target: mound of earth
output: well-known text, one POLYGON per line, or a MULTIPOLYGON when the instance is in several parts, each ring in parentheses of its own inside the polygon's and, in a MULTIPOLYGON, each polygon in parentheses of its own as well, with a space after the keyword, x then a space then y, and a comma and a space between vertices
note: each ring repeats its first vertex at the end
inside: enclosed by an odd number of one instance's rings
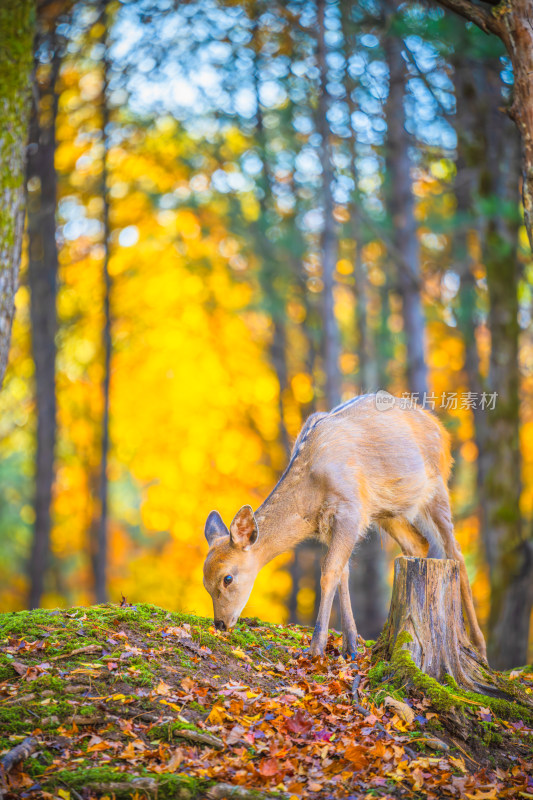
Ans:
MULTIPOLYGON (((361 643, 358 659, 348 662, 340 655, 341 637, 332 631, 326 656, 318 661, 308 658, 310 630, 297 626, 279 626, 244 618, 231 634, 215 632, 211 620, 166 611, 151 605, 123 605, 0 614, 0 796, 70 800, 97 798, 247 798, 273 796, 292 798, 443 798, 486 800, 493 798, 533 798, 533 723, 506 713, 504 720, 480 698, 457 696, 450 687, 449 706, 457 702, 470 721, 467 741, 451 733, 440 704, 414 686, 407 691, 389 681, 387 670, 372 661, 372 642, 361 643)), ((533 668, 522 668, 507 675, 529 694, 533 686, 533 668)))

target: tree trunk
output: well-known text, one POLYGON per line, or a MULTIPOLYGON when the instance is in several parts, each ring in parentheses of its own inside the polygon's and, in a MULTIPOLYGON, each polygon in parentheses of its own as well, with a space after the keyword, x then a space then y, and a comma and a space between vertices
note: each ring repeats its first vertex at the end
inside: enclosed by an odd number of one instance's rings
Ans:
POLYGON ((93 555, 94 587, 96 603, 106 603, 108 598, 107 581, 108 548, 108 460, 110 440, 109 429, 110 407, 110 390, 112 347, 111 293, 112 283, 109 268, 110 227, 108 185, 108 162, 109 140, 108 134, 109 116, 109 109, 107 100, 109 72, 107 33, 107 0, 103 0, 101 13, 103 28, 102 40, 103 50, 102 123, 103 146, 102 181, 103 216, 103 239, 104 253, 102 269, 104 288, 104 324, 102 341, 104 354, 104 372, 102 385, 103 408, 101 434, 101 453, 99 495, 99 517, 96 524, 96 534, 93 555))
POLYGON ((440 722, 454 734, 467 741, 483 732, 483 724, 472 710, 478 711, 480 707, 489 707, 503 719, 533 719, 533 704, 526 692, 505 676, 491 671, 471 643, 466 632, 462 611, 459 570, 458 561, 442 559, 425 559, 402 556, 396 559, 392 598, 387 622, 373 652, 373 659, 376 664, 377 680, 391 682, 403 691, 414 690, 426 696, 439 715, 440 722))
POLYGON ((518 240, 519 226, 519 138, 513 126, 498 110, 501 94, 498 62, 493 62, 488 70, 486 66, 481 75, 485 114, 478 127, 484 142, 484 162, 481 172, 479 194, 496 211, 488 218, 482 237, 489 301, 489 324, 491 347, 487 392, 497 395, 494 408, 483 413, 487 416, 481 466, 484 486, 486 515, 483 535, 490 576, 491 596, 488 630, 488 656, 492 667, 503 669, 526 663, 533 594, 533 543, 525 534, 520 508, 521 485, 520 418, 520 392, 518 300, 519 282, 518 240))
MULTIPOLYGON (((56 397, 55 374, 56 348, 55 340, 57 324, 56 293, 58 258, 56 239, 56 213, 55 130, 58 102, 58 96, 55 88, 61 59, 58 38, 54 27, 46 36, 48 49, 52 56, 48 79, 35 84, 35 98, 30 125, 27 171, 28 241, 28 276, 30 295, 32 346, 35 370, 37 425, 35 475, 35 519, 29 569, 30 584, 29 607, 36 608, 40 606, 44 585, 44 579, 49 559, 52 492, 54 477, 54 457, 56 434, 56 397), (42 110, 40 106, 46 106, 46 122, 41 122, 42 110)), ((36 51, 41 42, 36 41, 36 51)))
MULTIPOLYGON (((479 226, 479 221, 475 216, 476 200, 485 153, 483 137, 479 135, 480 117, 479 78, 486 65, 468 56, 469 40, 460 28, 457 32, 457 46, 454 58, 454 82, 455 86, 457 150, 455 187, 457 222, 458 228, 453 237, 453 266, 460 278, 460 286, 456 296, 455 317, 465 347, 464 370, 469 391, 480 397, 487 388, 480 372, 480 362, 476 335, 481 318, 476 281, 473 272, 474 264, 469 249, 469 237, 479 226)), ((477 514, 480 536, 482 540, 487 520, 486 495, 484 475, 487 414, 477 403, 472 410, 474 421, 474 439, 477 449, 476 472, 477 514)))
POLYGON ((350 176, 354 184, 350 208, 350 223, 355 246, 354 261, 354 269, 356 304, 356 319, 358 366, 358 381, 361 394, 372 391, 376 388, 375 369, 375 355, 368 326, 368 283, 362 256, 362 227, 357 207, 362 203, 358 187, 359 179, 357 164, 357 133, 352 121, 357 109, 355 98, 356 85, 349 72, 349 55, 357 50, 357 41, 352 31, 353 22, 349 16, 353 3, 344 2, 340 7, 345 59, 344 84, 349 120, 350 135, 349 140, 350 176))
MULTIPOLYGON (((489 313, 489 327, 492 341, 489 371, 489 391, 498 395, 487 426, 483 469, 486 494, 487 518, 484 533, 485 545, 490 572, 491 598, 489 621, 488 653, 490 662, 495 668, 502 669, 523 664, 527 658, 528 637, 533 595, 533 552, 531 543, 523 535, 520 506, 521 484, 521 459, 519 435, 520 417, 520 379, 518 357, 519 346, 517 232, 510 239, 500 227, 500 221, 495 219, 489 223, 484 259, 486 268, 490 308, 489 313)), ((505 166, 512 172, 513 165, 507 161, 505 166)))
POLYGON ((279 386, 278 400, 279 420, 279 437, 287 458, 290 457, 291 447, 290 439, 285 422, 284 403, 284 396, 289 387, 286 347, 286 314, 285 299, 277 288, 278 260, 268 233, 268 216, 273 207, 272 194, 272 176, 268 165, 267 146, 260 95, 260 53, 261 49, 259 21, 255 7, 256 14, 253 18, 253 75, 256 109, 256 131, 257 147, 262 166, 259 202, 261 214, 256 224, 256 232, 258 243, 258 251, 262 256, 259 278, 263 294, 268 304, 268 311, 272 319, 273 331, 270 347, 270 360, 276 374, 279 386))
POLYGON ((330 103, 327 87, 328 80, 327 55, 325 37, 325 0, 317 0, 317 63, 320 79, 317 114, 317 129, 321 139, 320 150, 320 158, 322 166, 322 200, 323 222, 321 241, 322 275, 323 283, 323 326, 327 405, 329 410, 339 404, 341 397, 341 385, 339 361, 340 350, 339 331, 334 309, 334 298, 335 274, 337 255, 337 239, 333 214, 334 206, 332 190, 333 178, 333 168, 331 156, 330 131, 327 115, 330 103))
POLYGON ((474 410, 475 437, 478 448, 477 477, 480 506, 480 528, 489 570, 491 593, 488 632, 488 651, 490 663, 497 669, 516 666, 526 661, 529 625, 533 600, 533 557, 531 539, 524 534, 519 505, 521 486, 521 457, 519 439, 520 414, 519 397, 520 392, 518 302, 519 278, 518 247, 518 199, 519 167, 518 136, 512 124, 499 110, 502 102, 499 60, 495 58, 473 63, 458 55, 456 69, 458 140, 457 204, 463 226, 469 210, 476 206, 478 196, 489 211, 477 221, 486 271, 489 306, 488 325, 491 337, 490 367, 487 382, 481 379, 475 336, 476 288, 469 264, 465 231, 456 238, 456 252, 462 281, 457 318, 465 343, 465 364, 470 390, 483 397, 483 392, 498 395, 493 409, 483 408, 479 402, 474 410))
POLYGON ((465 0, 436 0, 439 4, 455 12, 464 18, 474 23, 485 32, 495 34, 503 41, 512 63, 514 78, 514 99, 510 113, 520 132, 522 145, 522 162, 524 219, 529 239, 530 246, 533 250, 533 27, 531 19, 531 0, 513 0, 507 3, 500 3, 497 10, 493 11, 465 0))
POLYGON ((0 135, 0 387, 3 381, 7 363, 14 310, 14 300, 17 287, 24 223, 24 162, 30 103, 33 33, 35 12, 33 0, 2 0, 0 8, 0 114, 2 121, 0 135))
POLYGON ((470 642, 464 624, 461 599, 458 562, 444 559, 428 559, 400 556, 395 561, 393 591, 388 619, 380 641, 384 658, 391 660, 397 644, 409 652, 416 667, 442 684, 449 675, 464 688, 475 690, 485 689, 484 662, 470 642))
MULTIPOLYGON (((353 21, 350 14, 353 2, 341 3, 341 23, 344 42, 343 46, 346 63, 344 74, 344 86, 350 122, 350 172, 354 185, 350 213, 350 222, 355 245, 354 268, 356 303, 357 352, 359 360, 358 371, 359 391, 363 393, 375 390, 378 383, 377 372, 377 360, 371 333, 368 326, 368 282, 362 258, 362 226, 358 210, 362 201, 358 190, 357 149, 357 133, 353 125, 353 116, 357 109, 355 98, 355 83, 349 73, 348 65, 350 54, 356 51, 357 43, 353 21)), ((387 587, 385 577, 385 557, 379 530, 373 525, 373 530, 358 546, 350 567, 350 595, 359 632, 366 639, 376 639, 381 630, 386 617, 387 587)))
MULTIPOLYGON (((397 268, 398 280, 403 306, 403 321, 407 352, 407 379, 410 392, 418 393, 421 403, 428 389, 425 353, 425 326, 420 291, 420 258, 412 188, 411 167, 409 155, 410 137, 405 128, 404 94, 407 74, 405 61, 402 56, 402 40, 390 32, 384 39, 384 48, 389 70, 389 93, 386 106, 386 118, 387 122, 386 163, 389 183, 387 197, 387 203, 393 228, 392 240, 399 257, 397 268)), ((394 5, 388 2, 389 15, 393 13, 394 5)))
POLYGON ((530 246, 533 251, 533 29, 531 0, 513 0, 504 9, 502 20, 504 31, 502 37, 511 58, 514 77, 514 101, 509 113, 517 125, 522 138, 522 171, 523 179, 522 194, 524 210, 524 219, 529 238, 530 246))

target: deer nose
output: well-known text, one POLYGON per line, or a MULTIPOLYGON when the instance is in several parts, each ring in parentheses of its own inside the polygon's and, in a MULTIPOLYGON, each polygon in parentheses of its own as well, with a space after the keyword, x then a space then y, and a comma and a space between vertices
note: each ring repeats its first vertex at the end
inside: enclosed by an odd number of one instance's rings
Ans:
POLYGON ((221 620, 215 620, 215 627, 217 630, 224 631, 226 630, 226 624, 221 620))

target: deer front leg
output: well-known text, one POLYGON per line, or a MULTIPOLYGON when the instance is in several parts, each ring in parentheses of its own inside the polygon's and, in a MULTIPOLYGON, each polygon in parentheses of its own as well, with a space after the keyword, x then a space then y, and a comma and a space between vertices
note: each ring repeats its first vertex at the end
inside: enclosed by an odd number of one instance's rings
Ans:
POLYGON ((311 642, 310 651, 312 656, 320 656, 324 654, 328 633, 328 628, 333 600, 357 538, 359 530, 359 525, 354 525, 354 520, 359 518, 358 511, 351 506, 338 511, 335 517, 334 528, 330 545, 322 566, 321 583, 321 598, 318 615, 311 642))
POLYGON ((339 588, 339 593, 341 617, 341 624, 343 639, 343 644, 342 651, 344 655, 353 659, 357 654, 357 630, 352 608, 349 586, 349 564, 347 563, 342 573, 339 588))

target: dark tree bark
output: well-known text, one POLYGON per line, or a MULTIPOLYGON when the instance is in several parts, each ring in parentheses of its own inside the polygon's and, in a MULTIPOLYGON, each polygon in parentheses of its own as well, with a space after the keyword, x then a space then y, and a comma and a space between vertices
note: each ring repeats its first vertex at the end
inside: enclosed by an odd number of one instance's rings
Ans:
POLYGON ((33 0, 2 0, 0 7, 0 108, 2 123, 0 133, 0 387, 3 381, 8 358, 14 307, 14 300, 17 287, 24 223, 24 185, 25 151, 29 119, 33 34, 35 11, 33 0))
MULTIPOLYGON (((410 391, 418 394, 421 402, 428 389, 425 350, 425 325, 420 292, 420 257, 415 216, 409 153, 410 137, 405 127, 405 114, 404 101, 407 72, 406 63, 402 56, 402 39, 390 31, 384 38, 384 50, 389 69, 389 93, 386 106, 387 134, 386 149, 386 163, 388 179, 387 204, 393 227, 392 237, 394 248, 401 258, 397 262, 398 283, 402 299, 404 332, 407 350, 407 378, 410 391)), ((389 2, 385 6, 389 21, 394 20, 394 4, 389 2)), ((395 254, 389 254, 393 259, 395 254)))
POLYGON ((263 111, 260 99, 260 54, 261 50, 259 17, 254 6, 253 29, 253 42, 254 65, 253 78, 256 106, 256 137, 258 145, 258 152, 262 166, 259 203, 261 211, 260 218, 256 224, 256 231, 259 253, 263 256, 259 277, 263 294, 268 302, 268 312, 272 319, 273 331, 270 347, 270 360, 276 374, 279 386, 278 405, 280 422, 279 427, 280 441, 288 459, 291 451, 290 438, 286 427, 283 398, 289 387, 286 347, 286 316, 285 299, 276 287, 278 270, 277 257, 268 235, 267 225, 268 217, 273 205, 272 177, 268 162, 266 134, 263 119, 263 111))
MULTIPOLYGON (((489 392, 497 394, 497 401, 486 426, 486 440, 482 466, 486 497, 486 524, 484 528, 484 539, 490 574, 491 600, 489 619, 488 656, 493 667, 502 669, 523 664, 527 658, 528 637, 533 597, 533 542, 526 537, 520 511, 521 478, 520 425, 520 393, 518 299, 519 273, 518 251, 519 149, 518 137, 511 125, 497 125, 498 110, 494 101, 486 121, 486 165, 482 175, 480 194, 499 198, 499 211, 489 217, 484 235, 484 253, 489 299, 489 326, 491 337, 491 350, 488 381, 489 392), (504 210, 506 206, 515 210, 514 216, 507 216, 504 210)), ((488 92, 499 93, 498 71, 487 73, 488 92)))
POLYGON ((501 39, 505 46, 512 63, 514 76, 514 100, 509 112, 520 132, 522 144, 522 171, 523 181, 522 192, 525 222, 530 244, 533 250, 533 31, 530 0, 513 0, 507 3, 500 3, 494 10, 474 4, 468 0, 436 0, 440 5, 455 12, 464 18, 474 23, 486 33, 493 33, 501 39))
POLYGON ((334 310, 334 302, 335 272, 337 256, 337 238, 333 214, 334 204, 332 191, 333 177, 330 138, 331 134, 327 116, 330 104, 327 86, 328 81, 327 52, 325 37, 325 0, 317 0, 317 62, 320 78, 316 126, 321 139, 320 150, 320 158, 322 166, 322 197, 323 225, 321 239, 322 275, 323 283, 323 326, 326 385, 326 393, 328 408, 332 408, 340 402, 341 392, 341 385, 339 362, 340 347, 338 326, 334 310))
MULTIPOLYGON (((354 187, 350 209, 350 223, 355 246, 354 266, 356 305, 357 352, 359 361, 358 370, 359 385, 361 393, 372 391, 378 386, 377 367, 377 357, 368 321, 368 282, 362 258, 362 222, 358 208, 362 203, 358 187, 359 178, 357 166, 357 133, 353 125, 353 116, 357 109, 355 98, 356 85, 349 72, 348 66, 350 54, 355 52, 357 43, 351 13, 354 3, 348 1, 341 4, 340 11, 346 63, 344 73, 344 86, 350 122, 350 172, 354 187)), ((386 618, 387 589, 385 578, 385 557, 378 529, 374 526, 372 532, 359 545, 350 566, 350 593, 357 625, 361 635, 368 640, 377 638, 386 618)))
MULTIPOLYGON (((469 250, 468 237, 479 228, 479 221, 475 216, 476 200, 485 153, 483 137, 479 135, 479 126, 484 126, 480 113, 480 82, 485 67, 480 61, 470 58, 467 37, 458 30, 457 35, 457 46, 453 62, 456 103, 456 119, 457 149, 455 191, 458 228, 453 237, 453 266, 460 278, 460 286, 457 296, 455 311, 458 327, 464 343, 465 351, 464 369, 469 390, 479 397, 488 389, 480 372, 480 363, 476 335, 481 317, 478 305, 478 291, 473 271, 474 265, 469 250)), ((474 439, 478 453, 476 464, 477 512, 480 533, 482 537, 487 518, 484 473, 487 414, 478 403, 473 407, 474 427, 474 439)))
POLYGON ((344 43, 345 68, 344 73, 344 86, 348 111, 350 135, 349 139, 350 175, 354 185, 350 208, 350 224, 355 246, 354 259, 354 267, 356 306, 357 353, 359 361, 358 368, 359 385, 361 393, 372 391, 375 387, 373 363, 375 356, 368 327, 367 313, 368 297, 368 282, 362 259, 362 227, 358 207, 361 202, 360 194, 358 189, 359 179, 357 164, 357 133, 353 124, 353 118, 357 108, 355 98, 356 84, 349 72, 349 62, 350 54, 356 51, 357 42, 352 30, 353 23, 349 15, 354 3, 346 2, 341 4, 341 21, 344 43))
POLYGON ((55 131, 58 103, 56 86, 61 60, 61 45, 54 23, 52 29, 36 37, 35 52, 44 46, 52 56, 47 78, 35 83, 34 98, 30 127, 27 168, 28 250, 28 279, 29 285, 33 359, 35 364, 35 382, 37 421, 34 506, 35 518, 29 568, 30 587, 29 608, 35 608, 40 606, 49 557, 52 493, 55 472, 54 461, 56 434, 56 391, 55 378, 57 313, 56 307, 58 256, 56 240, 56 175, 54 162, 56 142, 55 131))
POLYGON ((92 557, 94 577, 94 590, 96 603, 106 603, 108 598, 107 579, 108 553, 108 498, 109 494, 108 463, 110 440, 109 424, 110 416, 110 394, 112 347, 112 327, 111 304, 112 282, 109 270, 110 240, 109 198, 108 191, 109 113, 108 99, 109 61, 107 34, 108 19, 107 12, 107 0, 103 0, 101 6, 101 15, 103 27, 102 41, 103 47, 102 72, 103 81, 101 102, 103 147, 102 178, 103 220, 103 240, 104 254, 102 268, 102 274, 104 289, 104 327, 102 333, 102 341, 104 361, 104 371, 102 385, 103 410, 101 425, 101 452, 99 494, 99 516, 96 522, 92 557))
POLYGON ((463 255, 463 267, 459 323, 465 339, 466 366, 471 391, 498 395, 494 407, 490 411, 478 405, 474 412, 478 460, 477 464, 481 530, 490 576, 491 594, 488 630, 488 656, 494 668, 503 669, 526 663, 533 595, 533 548, 531 538, 524 529, 519 503, 521 490, 519 338, 518 311, 519 267, 518 256, 519 206, 519 138, 515 128, 499 111, 502 100, 499 61, 495 58, 481 63, 463 63, 456 71, 458 112, 460 124, 457 188, 458 210, 465 215, 479 197, 490 211, 477 221, 486 271, 489 310, 488 325, 491 337, 491 351, 488 380, 484 382, 480 375, 472 312, 475 308, 476 289, 468 263, 467 243, 459 241, 463 255))

